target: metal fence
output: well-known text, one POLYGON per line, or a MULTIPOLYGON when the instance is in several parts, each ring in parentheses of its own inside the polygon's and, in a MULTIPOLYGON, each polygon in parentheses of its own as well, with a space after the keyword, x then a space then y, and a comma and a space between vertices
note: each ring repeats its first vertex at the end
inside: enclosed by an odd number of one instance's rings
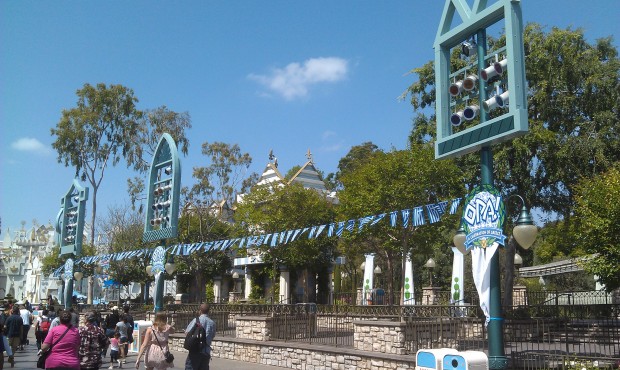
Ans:
MULTIPOLYGON (((471 305, 460 306, 438 305, 395 306, 323 305, 308 304, 282 305, 211 304, 210 316, 216 323, 218 336, 235 336, 235 318, 241 315, 262 316, 270 317, 271 340, 287 342, 301 342, 334 347, 353 347, 354 334, 353 320, 382 320, 405 322, 406 352, 414 355, 418 349, 441 348, 448 347, 460 350, 487 350, 485 319, 479 307, 471 305)), ((505 309, 504 333, 506 353, 513 369, 542 369, 562 367, 569 363, 588 364, 602 368, 620 361, 620 305, 607 304, 569 305, 554 297, 553 301, 543 300, 539 305, 514 307, 505 309)), ((196 314, 199 305, 171 305, 166 308, 176 323, 177 330, 182 330, 196 314)))

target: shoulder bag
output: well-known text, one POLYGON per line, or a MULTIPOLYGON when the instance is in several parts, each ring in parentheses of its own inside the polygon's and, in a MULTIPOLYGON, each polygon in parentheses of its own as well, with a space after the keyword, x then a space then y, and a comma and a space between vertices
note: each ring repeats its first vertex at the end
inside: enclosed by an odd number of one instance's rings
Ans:
POLYGON ((43 352, 42 352, 37 361, 37 368, 44 369, 45 369, 45 363, 47 358, 51 353, 52 348, 62 339, 72 326, 68 326, 67 330, 62 334, 58 340, 51 344, 47 351, 43 352))
POLYGON ((158 344, 164 355, 165 361, 168 363, 172 363, 174 359, 174 357, 168 350, 164 351, 158 339, 157 335, 153 330, 152 332, 155 337, 155 338, 158 344))

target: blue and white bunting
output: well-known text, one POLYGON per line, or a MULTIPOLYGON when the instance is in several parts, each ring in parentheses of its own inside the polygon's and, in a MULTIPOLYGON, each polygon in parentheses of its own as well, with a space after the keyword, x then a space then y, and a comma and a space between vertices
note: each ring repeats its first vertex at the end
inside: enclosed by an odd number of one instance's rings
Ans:
POLYGON ((403 227, 406 228, 408 227, 409 223, 410 216, 411 210, 407 209, 403 210, 402 209, 401 213, 403 221, 403 227))
POLYGON ((413 212, 412 220, 412 224, 414 227, 421 226, 425 224, 425 221, 423 207, 420 206, 418 207, 413 208, 412 212, 413 212))

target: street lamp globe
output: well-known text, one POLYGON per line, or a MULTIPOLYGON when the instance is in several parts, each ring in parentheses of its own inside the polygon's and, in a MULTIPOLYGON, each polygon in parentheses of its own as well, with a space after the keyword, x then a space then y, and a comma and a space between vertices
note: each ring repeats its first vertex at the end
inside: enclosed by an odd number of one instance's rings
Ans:
POLYGON ((424 267, 431 269, 432 269, 436 267, 436 263, 433 258, 429 258, 425 264, 424 267))
POLYGON ((77 281, 81 281, 82 277, 83 279, 83 273, 81 271, 77 271, 74 273, 74 277, 77 281))
POLYGON ((455 246, 462 254, 466 254, 467 252, 465 245, 466 238, 466 234, 464 228, 461 226, 457 231, 453 238, 453 242, 455 246))
POLYGON ((382 272, 382 271, 381 267, 377 265, 374 269, 374 274, 381 274, 382 272))
POLYGON ((365 262, 362 262, 361 266, 360 264, 360 269, 363 270, 365 270, 366 265, 365 262))
POLYGON ((538 231, 537 227, 534 224, 531 216, 529 211, 524 205, 521 210, 520 215, 513 230, 513 235, 515 239, 520 246, 525 249, 529 249, 534 242, 536 238, 538 231))
POLYGON ((172 260, 171 260, 165 264, 165 269, 168 274, 173 274, 176 269, 176 266, 172 260))
POLYGON ((236 280, 240 278, 240 276, 238 272, 236 271, 232 274, 232 278, 236 280))
POLYGON ((152 265, 147 265, 145 270, 146 272, 149 276, 153 276, 152 267, 152 265))
POLYGON ((523 260, 521 256, 517 253, 515 253, 514 260, 514 264, 517 268, 523 264, 523 260))

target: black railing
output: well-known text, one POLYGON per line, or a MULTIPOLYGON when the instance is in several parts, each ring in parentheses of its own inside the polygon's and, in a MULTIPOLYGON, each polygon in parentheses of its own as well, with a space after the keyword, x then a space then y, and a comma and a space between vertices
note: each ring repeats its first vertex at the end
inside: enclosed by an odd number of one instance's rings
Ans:
MULTIPOLYGON (((353 347, 354 330, 353 320, 377 320, 405 322, 406 352, 412 355, 419 349, 451 347, 460 350, 487 350, 487 335, 484 315, 477 305, 456 306, 452 305, 350 305, 337 301, 335 305, 297 304, 286 305, 226 304, 211 304, 210 316, 216 322, 218 336, 235 336, 235 318, 242 316, 271 316, 270 325, 271 340, 289 342, 293 341, 337 347, 353 347)), ((541 369, 567 367, 568 362, 601 367, 620 362, 620 304, 605 304, 608 295, 601 292, 574 292, 570 294, 551 292, 528 293, 528 301, 534 304, 504 308, 504 334, 506 354, 510 360, 512 369, 541 369), (577 302, 592 302, 583 305, 577 302)), ((166 306, 176 324, 177 330, 183 330, 195 315, 199 307, 198 303, 166 306)))

